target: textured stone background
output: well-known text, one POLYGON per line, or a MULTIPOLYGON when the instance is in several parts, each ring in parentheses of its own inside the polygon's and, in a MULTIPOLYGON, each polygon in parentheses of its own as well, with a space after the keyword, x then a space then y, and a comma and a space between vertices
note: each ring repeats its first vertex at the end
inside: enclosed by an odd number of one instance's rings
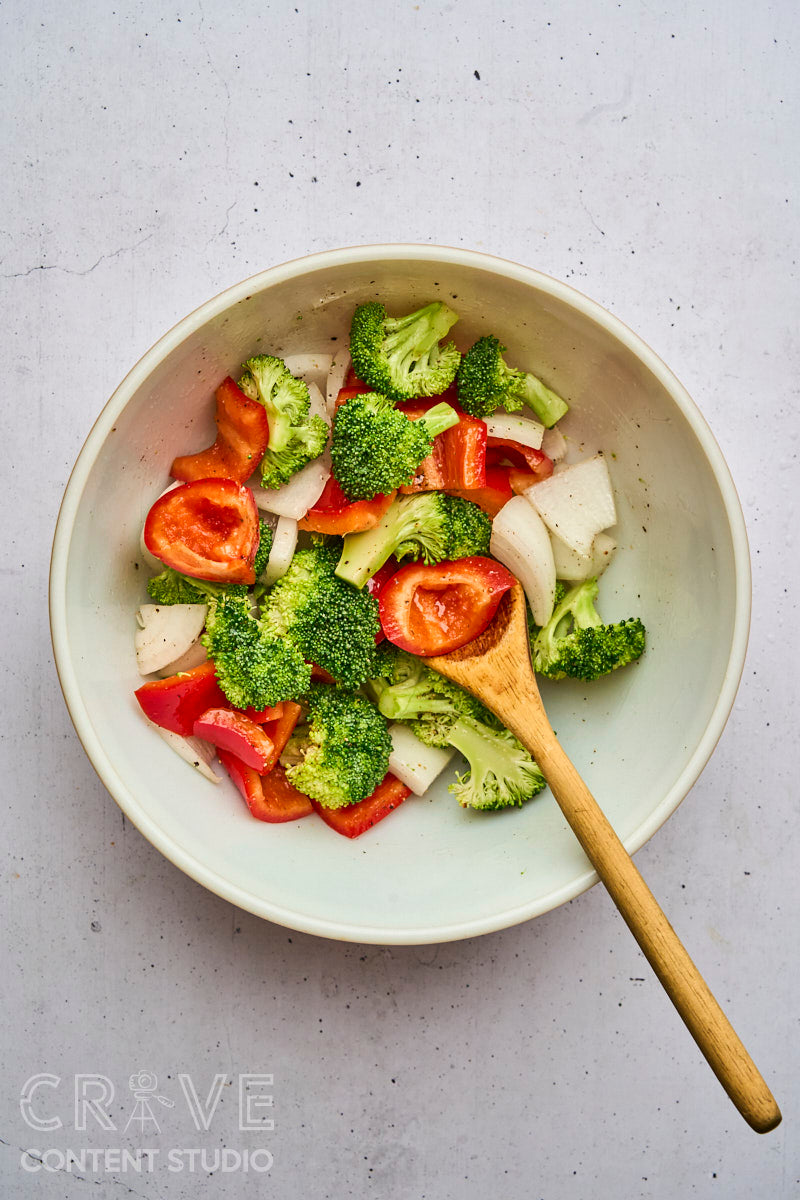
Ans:
POLYGON ((282 1197, 583 1200, 743 1200, 800 1195, 798 1140, 797 636, 798 253, 798 23, 795 3, 589 2, 486 4, 341 0, 81 3, 10 0, 0 10, 4 44, 0 254, 6 387, 0 413, 7 503, 3 511, 4 980, 2 1196, 282 1197), (535 266, 582 289, 636 329, 677 372, 715 429, 740 491, 752 543, 755 616, 748 660, 736 707, 714 758, 683 805, 637 860, 769 1080, 785 1112, 783 1128, 759 1140, 730 1107, 600 888, 525 927, 442 947, 388 949, 331 943, 273 926, 237 910, 185 878, 131 828, 97 780, 71 728, 51 661, 45 600, 50 539, 66 477, 94 418, 125 372, 167 327, 211 295, 261 268, 325 247, 384 241, 419 241, 479 248, 535 266), (25 1173, 19 1148, 147 1146, 270 1148, 270 1172, 169 1170, 164 1154, 150 1175, 120 1169, 25 1173), (152 1070, 175 1109, 160 1107, 161 1141, 71 1125, 73 1073, 102 1073, 116 1085, 115 1123, 130 1115, 129 1075, 152 1070), (240 1072, 272 1073, 275 1129, 265 1136, 237 1132, 236 1078, 240 1072), (198 1135, 180 1102, 177 1074, 189 1071, 203 1095, 217 1072, 228 1076, 210 1132, 198 1135), (19 1115, 19 1091, 31 1074, 58 1075, 61 1087, 38 1098, 65 1126, 35 1135, 19 1115))

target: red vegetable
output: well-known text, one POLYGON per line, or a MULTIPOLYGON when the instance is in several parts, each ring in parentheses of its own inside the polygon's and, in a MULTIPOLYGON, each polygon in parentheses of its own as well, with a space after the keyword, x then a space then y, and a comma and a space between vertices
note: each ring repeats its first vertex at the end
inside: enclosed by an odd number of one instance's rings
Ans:
POLYGON ((207 478, 187 483, 161 496, 152 506, 145 522, 144 539, 147 549, 167 565, 186 575, 212 581, 251 584, 255 582, 253 565, 259 542, 259 515, 252 493, 233 479, 207 478))
POLYGON ((219 749, 218 754, 220 760, 247 803, 252 815, 258 819, 270 823, 282 823, 310 815, 313 811, 312 802, 289 783, 282 768, 278 765, 267 775, 263 777, 228 751, 219 749))
POLYGON ((280 719, 283 714, 284 708, 284 704, 281 702, 276 705, 257 710, 249 706, 244 711, 249 718, 258 724, 263 725, 269 722, 274 722, 280 719))
POLYGON ((448 391, 437 397, 409 401, 398 405, 410 419, 418 419, 437 403, 449 402, 459 414, 459 423, 435 437, 431 454, 421 463, 413 482, 398 489, 403 493, 437 490, 473 490, 485 487, 486 448, 487 436, 485 423, 462 412, 458 406, 455 395, 448 391))
MULTIPOLYGON (((483 488, 469 490, 461 489, 449 489, 450 494, 458 496, 477 504, 491 517, 494 517, 512 496, 511 469, 507 467, 486 465, 486 482, 483 488)), ((515 472, 519 475, 530 473, 515 472)), ((532 477, 530 483, 535 481, 532 477)))
POLYGON ((284 702, 282 715, 277 719, 269 723, 265 728, 265 732, 273 745, 273 749, 261 773, 265 775, 274 768, 290 737, 297 723, 302 711, 301 706, 293 701, 284 702))
POLYGON ((195 721, 208 709, 228 706, 228 702, 218 685, 213 662, 208 661, 195 668, 167 678, 146 683, 134 692, 145 715, 156 724, 183 736, 193 735, 195 721))
POLYGON ((352 502, 348 501, 335 478, 331 475, 319 499, 313 507, 297 525, 300 530, 342 535, 351 532, 358 532, 375 527, 389 507, 395 495, 395 491, 385 495, 378 495, 369 500, 352 502))
POLYGON ((483 556, 472 556, 457 560, 430 565, 415 563, 402 567, 382 588, 379 599, 380 620, 387 639, 402 649, 422 657, 447 653, 471 641, 486 628, 494 616, 503 594, 516 584, 515 577, 501 564, 483 556))
POLYGON ((336 809, 326 808, 315 801, 311 801, 314 809, 325 822, 338 833, 350 838, 357 837, 386 817, 410 795, 411 789, 402 784, 394 775, 388 773, 372 794, 362 801, 352 805, 336 809))
POLYGON ((230 752, 246 765, 262 773, 267 770, 267 764, 273 756, 274 745, 262 727, 241 712, 229 708, 217 707, 206 710, 195 720, 193 730, 195 736, 205 739, 220 749, 230 752))
POLYGON ((216 390, 216 412, 217 436, 213 445, 198 453, 177 457, 172 464, 171 473, 176 480, 189 481, 217 477, 235 480, 243 484, 257 467, 266 450, 269 436, 268 416, 263 405, 247 397, 229 376, 216 390))
POLYGON ((535 476, 537 481, 549 477, 553 471, 553 461, 542 451, 525 445, 515 440, 489 436, 487 440, 486 465, 501 465, 507 462, 513 467, 523 471, 531 471, 535 476))

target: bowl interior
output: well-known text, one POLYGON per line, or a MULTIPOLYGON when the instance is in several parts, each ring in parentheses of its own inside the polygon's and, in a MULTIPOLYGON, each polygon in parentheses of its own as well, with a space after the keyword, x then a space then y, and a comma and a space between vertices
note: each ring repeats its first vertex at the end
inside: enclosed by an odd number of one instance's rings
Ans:
POLYGON ((149 505, 167 484, 170 459, 211 441, 213 388, 254 351, 330 353, 345 342, 354 303, 378 296, 398 312, 439 297, 460 312, 456 341, 464 348, 482 333, 494 332, 507 345, 509 361, 536 371, 573 406, 562 427, 578 447, 606 452, 618 501, 618 554, 602 581, 601 610, 606 620, 641 614, 649 632, 648 651, 639 664, 587 687, 567 681, 543 686, 544 702, 563 744, 629 849, 639 847, 678 804, 702 768, 725 722, 741 671, 749 610, 749 577, 742 519, 726 467, 706 427, 678 383, 636 337, 591 302, 538 273, 477 255, 419 247, 330 253, 275 269, 218 297, 167 334, 123 382, 90 435, 67 490, 54 546, 51 611, 58 669, 76 728, 105 785, 142 832, 187 873, 246 909, 299 929, 357 941, 424 942, 471 936, 547 911, 587 887, 595 877, 548 791, 522 810, 482 815, 462 812, 447 791, 448 775, 422 799, 410 798, 392 818, 353 843, 313 819, 275 827, 253 821, 227 778, 215 788, 177 758, 142 722, 132 690, 139 684, 133 648, 136 606, 145 598, 146 571, 139 559, 139 532, 149 505))

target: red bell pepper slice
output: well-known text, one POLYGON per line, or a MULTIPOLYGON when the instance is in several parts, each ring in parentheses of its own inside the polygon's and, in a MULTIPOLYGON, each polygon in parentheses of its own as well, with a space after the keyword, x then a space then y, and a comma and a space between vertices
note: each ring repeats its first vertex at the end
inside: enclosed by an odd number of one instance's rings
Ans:
POLYGON ((350 838, 358 837, 394 811, 411 793, 411 789, 404 785, 392 774, 388 773, 372 794, 362 801, 346 807, 336 809, 326 808, 315 801, 311 801, 314 809, 325 822, 338 833, 350 838))
POLYGON ((344 382, 344 388, 356 388, 360 394, 371 392, 373 389, 357 376, 354 369, 351 365, 348 369, 344 382))
POLYGON ((290 701, 284 703, 281 717, 269 723, 264 729, 273 746, 273 750, 260 774, 266 775, 274 768, 290 737, 300 717, 302 710, 299 704, 290 701))
POLYGON ((503 594, 515 585, 516 579, 507 569, 493 559, 481 556, 472 556, 457 560, 428 565, 416 562, 403 567, 382 587, 379 599, 380 620, 387 639, 404 650, 421 657, 447 653, 473 640, 488 626, 496 612, 503 594))
POLYGON ((213 662, 208 661, 197 667, 170 677, 145 683, 134 692, 145 715, 152 721, 163 728, 184 736, 193 735, 195 721, 208 709, 228 706, 228 702, 218 685, 213 662))
POLYGON ((284 823, 310 815, 313 811, 312 802, 289 783, 282 768, 277 765, 268 775, 261 777, 257 772, 226 750, 218 749, 218 755, 224 767, 245 800, 252 815, 259 820, 270 823, 284 823))
POLYGON ((269 427, 267 413, 263 405, 249 398, 241 391, 232 378, 227 377, 216 391, 216 413, 217 437, 212 446, 195 454, 180 456, 173 461, 170 474, 176 479, 188 482, 213 477, 231 479, 243 484, 252 474, 266 451, 269 437, 269 427))
POLYGON ((489 436, 487 440, 486 465, 501 465, 507 462, 514 468, 535 474, 537 481, 547 478, 553 473, 553 462, 543 451, 525 445, 514 440, 489 436))
POLYGON ((159 497, 149 511, 144 528, 144 541, 148 550, 167 565, 184 574, 205 580, 247 584, 255 583, 254 562, 259 542, 259 515, 252 492, 232 479, 209 478, 186 483, 159 497))
POLYGON ((258 724, 263 725, 267 723, 278 721, 283 714, 284 708, 283 701, 275 705, 258 710, 249 706, 242 711, 252 720, 258 724))
MULTIPOLYGON (((486 465, 486 487, 471 490, 457 489, 449 489, 450 494, 460 497, 475 503, 485 511, 490 517, 494 517, 513 495, 512 485, 510 477, 512 472, 510 468, 486 465)), ((517 472, 520 476, 524 472, 517 472)))
POLYGON ((370 500, 349 502, 335 478, 331 475, 319 499, 313 507, 298 523, 299 530, 341 535, 352 532, 359 532, 375 527, 391 504, 396 492, 383 495, 377 495, 370 500))
POLYGON ((459 413, 459 422, 434 438, 432 452, 420 465, 412 482, 398 489, 405 494, 434 490, 473 490, 483 488, 486 482, 485 476, 487 433, 485 423, 465 413, 459 408, 455 395, 448 391, 437 397, 409 401, 397 405, 412 420, 421 417, 434 405, 443 402, 449 403, 459 413))
POLYGON ((267 764, 273 756, 274 746, 264 729, 240 711, 220 707, 207 709, 195 720, 193 730, 195 736, 207 740, 219 749, 230 752, 246 765, 262 773, 267 769, 267 764))

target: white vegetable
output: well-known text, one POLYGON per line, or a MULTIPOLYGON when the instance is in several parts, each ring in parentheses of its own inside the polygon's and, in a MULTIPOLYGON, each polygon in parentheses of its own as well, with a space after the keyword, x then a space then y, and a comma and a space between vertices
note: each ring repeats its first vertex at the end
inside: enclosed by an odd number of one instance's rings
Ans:
POLYGON ((328 374, 326 388, 326 404, 328 415, 332 419, 335 412, 335 402, 339 392, 344 385, 346 376, 351 364, 350 353, 348 347, 341 347, 334 356, 328 374))
POLYGON ((286 573, 293 557, 298 537, 298 530, 297 521, 288 517, 280 516, 278 520, 264 576, 264 581, 269 587, 286 573))
POLYGON ((180 757, 194 767, 207 779, 216 784, 220 782, 219 778, 211 768, 210 764, 216 756, 216 751, 213 745, 202 739, 192 736, 184 737, 172 731, 165 729, 144 717, 147 722, 180 757))
POLYGON ((144 604, 137 611, 137 620, 140 626, 135 635, 135 645, 139 674, 146 675, 159 670, 185 654, 199 639, 204 627, 207 609, 206 604, 186 604, 166 605, 144 604))
POLYGON ((200 665, 208 659, 208 652, 199 639, 186 652, 163 667, 156 673, 164 679, 183 671, 189 671, 200 665))
POLYGON ((546 455, 554 462, 559 462, 565 457, 567 449, 567 444, 566 439, 561 431, 555 426, 549 429, 545 429, 542 441, 541 448, 546 455))
POLYGON ((557 578, 569 582, 581 582, 587 579, 598 576, 605 570, 612 558, 616 547, 616 542, 614 538, 602 532, 596 535, 589 555, 580 555, 560 539, 551 534, 551 538, 557 578))
POLYGON ((497 414, 485 418, 488 436, 513 440, 533 449, 541 449, 545 430, 543 425, 530 419, 509 414, 497 414))
POLYGON ((428 746, 421 742, 409 728, 401 723, 395 723, 390 726, 388 731, 392 742, 392 751, 389 758, 389 771, 393 774, 416 795, 422 795, 450 761, 455 750, 428 746))
POLYGON ((329 353, 300 353, 286 356, 283 360, 292 375, 301 378, 308 384, 313 384, 321 389, 325 387, 333 356, 329 353))
MULTIPOLYGON (((322 455, 310 462, 298 472, 280 489, 267 489, 251 482, 246 485, 252 490, 258 509, 298 520, 315 504, 324 489, 331 472, 330 456, 327 450, 322 455)), ((320 415, 330 426, 330 422, 320 390, 312 382, 309 386, 311 415, 320 415)))
POLYGON ((605 459, 601 454, 564 468, 547 479, 534 484, 523 493, 525 498, 539 514, 551 531, 579 554, 590 555, 595 535, 616 523, 617 519, 612 487, 605 459))
POLYGON ((555 593, 556 573, 550 536, 543 522, 524 496, 516 496, 507 502, 493 520, 489 552, 508 568, 517 578, 525 591, 536 623, 541 626, 546 624, 553 612, 555 593))

